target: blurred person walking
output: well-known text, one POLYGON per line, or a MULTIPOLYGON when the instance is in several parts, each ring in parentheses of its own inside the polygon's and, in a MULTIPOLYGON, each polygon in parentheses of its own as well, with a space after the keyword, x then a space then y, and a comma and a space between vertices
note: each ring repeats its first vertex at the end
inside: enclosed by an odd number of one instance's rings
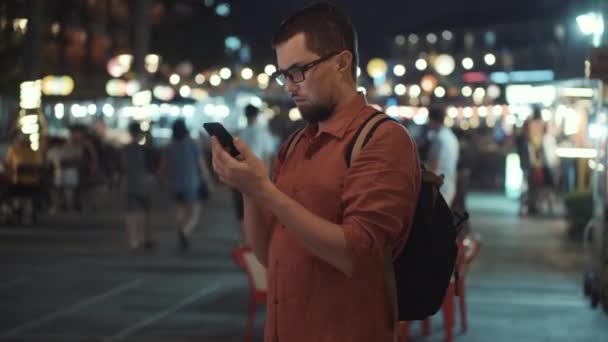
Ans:
POLYGON ((32 221, 24 223, 33 223, 36 218, 36 211, 42 191, 41 187, 42 179, 43 156, 40 149, 35 151, 31 148, 29 140, 26 135, 19 132, 15 137, 14 141, 8 148, 6 160, 7 174, 10 181, 8 188, 8 192, 12 200, 12 209, 15 211, 17 220, 21 223, 25 220, 32 221))
POLYGON ((444 123, 446 113, 444 108, 436 107, 429 108, 429 147, 426 162, 429 171, 443 176, 443 182, 440 191, 448 205, 452 207, 457 191, 458 179, 459 143, 458 139, 451 129, 445 126, 444 123))
POLYGON ((99 161, 97 151, 94 145, 88 135, 86 126, 80 125, 75 125, 70 128, 70 134, 69 143, 74 152, 75 160, 78 165, 78 185, 76 189, 75 208, 78 211, 83 212, 85 208, 96 209, 94 192, 99 182, 101 176, 99 170, 99 161))
POLYGON ((52 177, 51 194, 51 201, 49 211, 50 214, 55 214, 61 207, 63 202, 62 189, 62 168, 61 164, 62 154, 62 149, 65 142, 61 137, 48 137, 48 148, 46 152, 46 161, 51 170, 52 177))
POLYGON ((546 182, 550 179, 545 179, 546 167, 546 162, 544 161, 543 142, 545 135, 546 128, 542 116, 540 108, 535 107, 533 111, 532 117, 528 122, 526 131, 529 162, 529 167, 527 175, 528 190, 527 193, 527 200, 528 214, 535 215, 538 213, 539 195, 546 182))
POLYGON ((165 150, 161 168, 161 173, 166 175, 169 190, 172 196, 175 207, 174 217, 178 239, 178 250, 184 252, 188 250, 190 245, 188 238, 198 222, 201 209, 200 205, 201 193, 207 191, 211 187, 209 172, 201 152, 200 147, 190 136, 184 121, 179 119, 174 122, 172 140, 165 150))
POLYGON ((542 143, 543 176, 543 185, 540 190, 540 195, 547 209, 548 213, 553 214, 557 203, 556 189, 559 183, 559 170, 560 160, 557 154, 557 142, 551 126, 545 123, 545 126, 542 143))
POLYGON ((53 181, 54 185, 53 198, 53 210, 73 210, 74 206, 75 192, 79 183, 79 179, 78 162, 74 145, 65 139, 59 138, 52 138, 47 153, 47 162, 53 167, 53 181))
POLYGON ((522 171, 523 179, 522 189, 519 201, 519 215, 522 216, 529 212, 529 177, 528 177, 530 170, 530 154, 528 134, 528 130, 529 120, 525 120, 521 129, 519 130, 514 127, 516 133, 515 138, 515 146, 520 162, 520 167, 522 171))
MULTIPOLYGON (((270 170, 271 164, 271 157, 274 149, 273 142, 274 138, 266 127, 258 123, 259 109, 250 104, 245 107, 245 115, 247 119, 247 127, 239 134, 239 138, 249 146, 254 154, 263 161, 266 168, 270 170)), ((240 223, 242 230, 243 220, 243 200, 242 193, 236 189, 233 189, 233 195, 237 219, 240 223)))
POLYGON ((153 184, 154 173, 148 168, 148 155, 147 148, 140 144, 143 135, 138 122, 133 122, 129 124, 128 129, 131 141, 123 149, 122 154, 123 176, 122 186, 125 191, 127 204, 127 210, 125 219, 127 240, 129 247, 131 251, 136 251, 142 248, 146 250, 152 249, 156 246, 156 242, 152 239, 149 226, 150 197, 153 184))

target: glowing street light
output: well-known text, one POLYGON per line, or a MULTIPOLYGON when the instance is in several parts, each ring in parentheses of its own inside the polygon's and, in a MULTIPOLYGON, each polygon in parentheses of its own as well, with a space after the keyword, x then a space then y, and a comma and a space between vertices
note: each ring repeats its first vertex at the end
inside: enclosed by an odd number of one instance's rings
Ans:
POLYGON ((222 79, 219 75, 215 74, 211 76, 209 81, 212 86, 216 87, 220 85, 222 79))
POLYGON ((445 76, 451 75, 455 68, 455 62, 453 57, 447 54, 443 54, 436 57, 434 64, 434 67, 438 74, 445 76))
POLYGON ((399 77, 403 76, 406 72, 406 68, 402 64, 398 64, 394 66, 393 71, 394 74, 399 77))
POLYGON ((265 66, 264 71, 267 75, 272 76, 277 70, 275 66, 271 64, 269 64, 265 66))
POLYGON ((425 70, 428 66, 428 64, 426 60, 422 58, 419 58, 415 63, 416 68, 421 71, 425 70))
POLYGON ((380 58, 373 58, 368 62, 367 67, 367 72, 369 76, 373 78, 377 78, 381 77, 385 75, 388 67, 386 61, 380 58))
POLYGON ((232 76, 232 72, 229 68, 225 67, 220 70, 220 76, 221 78, 226 80, 230 78, 232 76))
POLYGON ((250 68, 243 68, 241 72, 241 76, 244 80, 248 80, 252 78, 254 73, 253 74, 253 70, 250 68))
POLYGON ((592 43, 594 47, 599 47, 601 43, 601 38, 604 32, 604 22, 602 14, 597 12, 591 12, 586 14, 580 15, 576 18, 577 23, 580 29, 583 34, 592 36, 592 43))
POLYGON ((172 74, 169 79, 169 82, 173 85, 177 85, 180 81, 181 80, 180 76, 176 74, 172 74))
POLYGON ((491 53, 489 53, 485 55, 484 58, 485 63, 490 66, 494 65, 496 62, 496 56, 493 54, 491 53))
POLYGON ((474 62, 472 58, 468 57, 467 57, 462 60, 462 66, 467 70, 469 70, 473 68, 474 66, 474 62))
POLYGON ((443 98, 445 96, 446 92, 445 88, 444 88, 440 86, 434 89, 434 95, 439 98, 443 98))
POLYGON ((405 85, 401 84, 397 84, 394 88, 394 93, 399 96, 403 96, 406 92, 406 88, 405 85))

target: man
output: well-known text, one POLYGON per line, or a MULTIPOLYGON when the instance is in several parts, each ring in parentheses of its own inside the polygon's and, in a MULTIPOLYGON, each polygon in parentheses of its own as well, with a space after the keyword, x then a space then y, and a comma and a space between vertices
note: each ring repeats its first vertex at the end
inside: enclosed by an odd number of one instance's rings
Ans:
POLYGON ((458 170, 457 170, 459 155, 459 142, 452 130, 444 126, 445 112, 444 108, 431 107, 429 113, 429 125, 430 143, 426 166, 433 172, 438 175, 443 175, 444 179, 443 185, 440 187, 440 191, 448 205, 452 206, 457 190, 457 184, 458 170))
POLYGON ((294 14, 283 22, 273 40, 279 69, 274 76, 289 93, 308 124, 293 145, 293 151, 286 157, 287 142, 282 145, 274 165, 271 181, 263 164, 239 138, 234 141, 242 156, 237 159, 231 158, 213 137, 213 164, 221 180, 244 193, 244 223, 246 238, 260 262, 268 268, 269 282, 265 336, 265 341, 348 341, 352 342, 391 341, 395 339, 394 303, 388 290, 384 268, 392 248, 402 245, 411 227, 420 185, 420 167, 415 144, 403 126, 395 122, 381 124, 348 169, 345 160, 345 150, 359 128, 375 111, 356 90, 357 47, 355 31, 349 19, 338 9, 328 4, 316 4, 294 14))

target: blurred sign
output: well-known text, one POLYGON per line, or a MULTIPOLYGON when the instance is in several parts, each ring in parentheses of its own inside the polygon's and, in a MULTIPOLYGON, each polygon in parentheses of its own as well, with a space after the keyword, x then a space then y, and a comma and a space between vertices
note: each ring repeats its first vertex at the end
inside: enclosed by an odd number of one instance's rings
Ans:
POLYGON ((28 81, 21 83, 20 88, 20 107, 23 109, 34 109, 39 107, 41 102, 41 83, 40 79, 35 81, 28 81))
POLYGON ((608 47, 604 47, 602 48, 595 48, 590 50, 589 58, 588 62, 586 66, 586 73, 587 77, 591 78, 600 79, 606 81, 608 80, 608 47))
POLYGON ((106 84, 106 93, 110 96, 126 96, 127 94, 127 82, 123 80, 119 79, 110 79, 106 84))
POLYGON ((132 98, 132 102, 134 106, 143 106, 148 105, 151 103, 152 99, 152 91, 148 90, 144 91, 141 91, 134 94, 133 94, 132 98))
POLYGON ((51 96, 66 96, 72 93, 74 87, 74 83, 73 79, 69 76, 53 76, 49 75, 42 79, 42 91, 44 95, 51 96))
POLYGON ((553 70, 530 70, 528 71, 497 72, 495 72, 490 74, 490 78, 492 82, 499 84, 514 83, 525 83, 542 82, 553 81, 555 77, 553 70))
POLYGON ((488 77, 486 73, 484 72, 467 72, 463 74, 463 81, 466 83, 485 83, 488 81, 488 77))
POLYGON ((159 85, 154 87, 153 92, 154 97, 155 97, 160 100, 165 101, 170 101, 174 98, 175 94, 175 92, 172 87, 167 86, 163 86, 159 85))
POLYGON ((535 87, 531 85, 510 85, 506 87, 506 99, 509 104, 539 104, 541 103, 547 106, 551 105, 556 99, 556 88, 553 86, 541 86, 535 87))

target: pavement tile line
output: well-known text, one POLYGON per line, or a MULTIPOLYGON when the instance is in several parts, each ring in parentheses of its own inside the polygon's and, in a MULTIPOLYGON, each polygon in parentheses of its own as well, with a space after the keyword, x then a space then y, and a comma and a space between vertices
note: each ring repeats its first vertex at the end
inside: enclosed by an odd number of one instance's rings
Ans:
POLYGON ((578 299, 574 298, 561 298, 553 296, 536 296, 532 295, 516 296, 487 296, 476 295, 476 296, 467 296, 467 304, 474 305, 488 305, 498 307, 503 307, 506 305, 542 308, 553 308, 556 310, 560 308, 578 308, 583 309, 588 307, 588 305, 583 298, 578 299))
POLYGON ((93 296, 85 300, 72 305, 64 309, 53 312, 47 315, 23 324, 5 332, 0 335, 0 338, 18 337, 23 332, 54 320, 59 317, 77 312, 82 309, 89 306, 126 291, 140 286, 143 280, 139 278, 130 281, 101 294, 93 296))
POLYGON ((15 286, 26 282, 31 280, 31 278, 30 277, 20 276, 21 277, 17 277, 14 279, 7 281, 0 282, 0 291, 10 289, 15 286))
MULTIPOLYGON (((221 283, 217 282, 200 290, 172 305, 166 309, 141 320, 134 324, 124 329, 112 336, 103 340, 103 342, 113 342, 122 340, 136 332, 158 321, 203 298, 218 292, 218 290, 226 290, 226 286, 223 286, 221 283)), ((220 293, 224 293, 224 291, 220 291, 220 293)))
MULTIPOLYGON (((26 341, 30 342, 37 341, 41 341, 45 342, 52 341, 71 342, 96 341, 100 341, 104 337, 96 336, 83 335, 67 334, 45 333, 33 333, 31 334, 28 333, 19 335, 19 341, 26 341)), ((5 340, 11 342, 15 341, 14 337, 8 338, 4 337, 0 337, 0 340, 5 340)))

